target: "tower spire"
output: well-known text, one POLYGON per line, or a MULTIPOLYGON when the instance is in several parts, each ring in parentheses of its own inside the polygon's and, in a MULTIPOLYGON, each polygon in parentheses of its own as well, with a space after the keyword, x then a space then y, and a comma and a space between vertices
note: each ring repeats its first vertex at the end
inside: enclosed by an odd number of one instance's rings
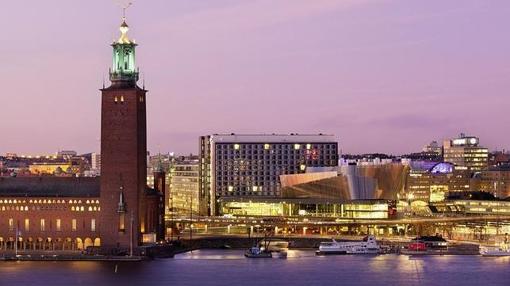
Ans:
POLYGON ((112 43, 113 51, 113 65, 110 72, 110 79, 114 85, 118 84, 134 86, 139 78, 139 73, 135 63, 135 49, 136 45, 135 41, 130 40, 127 34, 129 30, 129 27, 126 22, 126 10, 132 5, 132 1, 122 5, 122 22, 119 28, 121 34, 119 38, 112 43))

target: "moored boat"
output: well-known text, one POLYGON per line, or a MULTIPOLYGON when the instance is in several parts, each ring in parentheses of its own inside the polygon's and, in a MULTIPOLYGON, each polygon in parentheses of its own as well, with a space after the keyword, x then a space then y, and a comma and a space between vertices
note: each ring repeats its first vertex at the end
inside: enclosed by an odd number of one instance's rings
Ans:
POLYGON ((252 247, 246 251, 244 255, 248 258, 272 258, 272 256, 271 252, 263 250, 262 251, 260 247, 252 247))
POLYGON ((380 254, 380 247, 377 242, 374 236, 366 236, 362 241, 350 242, 339 242, 333 239, 332 241, 328 242, 322 242, 319 247, 319 250, 315 252, 317 255, 344 254, 380 254))
POLYGON ((413 239, 412 239, 411 243, 424 243, 427 249, 438 250, 444 250, 448 248, 448 241, 441 236, 437 234, 433 236, 419 236, 413 239))
POLYGON ((480 253, 482 256, 491 257, 495 257, 510 256, 510 248, 508 244, 507 243, 503 243, 498 247, 499 246, 493 247, 480 247, 480 253))
POLYGON ((423 255, 428 254, 427 247, 425 243, 420 241, 413 241, 407 245, 406 248, 402 249, 401 249, 399 253, 405 255, 423 255))

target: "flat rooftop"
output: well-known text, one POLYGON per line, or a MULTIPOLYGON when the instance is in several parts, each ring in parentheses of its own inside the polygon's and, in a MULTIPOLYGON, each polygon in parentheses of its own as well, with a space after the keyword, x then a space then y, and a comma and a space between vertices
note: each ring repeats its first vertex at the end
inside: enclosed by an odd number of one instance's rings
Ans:
POLYGON ((211 141, 215 143, 337 143, 335 135, 329 134, 299 134, 295 133, 287 134, 233 134, 215 134, 211 135, 211 141))
POLYGON ((0 197, 100 197, 100 177, 49 177, 0 177, 0 197))

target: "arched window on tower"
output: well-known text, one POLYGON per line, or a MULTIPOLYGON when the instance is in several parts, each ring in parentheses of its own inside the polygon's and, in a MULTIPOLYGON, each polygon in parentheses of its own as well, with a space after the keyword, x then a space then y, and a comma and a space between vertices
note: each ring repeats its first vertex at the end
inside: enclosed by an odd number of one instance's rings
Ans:
POLYGON ((124 52, 124 68, 125 70, 129 70, 130 62, 129 64, 130 56, 130 52, 127 48, 124 52))

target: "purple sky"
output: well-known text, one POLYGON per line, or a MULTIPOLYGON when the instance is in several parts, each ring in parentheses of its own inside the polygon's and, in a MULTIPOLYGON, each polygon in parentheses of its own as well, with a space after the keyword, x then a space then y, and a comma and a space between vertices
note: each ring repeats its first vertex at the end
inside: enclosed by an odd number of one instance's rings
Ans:
MULTIPOLYGON (((500 149, 510 147, 509 117, 510 63, 510 1, 432 0, 415 1, 309 0, 158 0, 137 1, 128 12, 128 23, 131 27, 130 36, 138 41, 137 64, 145 75, 148 93, 148 148, 154 152, 197 153, 198 135, 216 133, 332 133, 336 135, 345 153, 373 152, 404 153, 418 150, 432 140, 442 140, 462 132, 479 136, 483 145, 500 149)), ((121 13, 112 1, 99 0, 77 1, 48 0, 44 1, 9 1, 1 4, 0 81, 2 88, 0 95, 0 152, 37 153, 52 153, 59 149, 74 149, 80 152, 99 151, 100 117, 100 89, 111 62, 111 40, 118 35, 121 13)))

